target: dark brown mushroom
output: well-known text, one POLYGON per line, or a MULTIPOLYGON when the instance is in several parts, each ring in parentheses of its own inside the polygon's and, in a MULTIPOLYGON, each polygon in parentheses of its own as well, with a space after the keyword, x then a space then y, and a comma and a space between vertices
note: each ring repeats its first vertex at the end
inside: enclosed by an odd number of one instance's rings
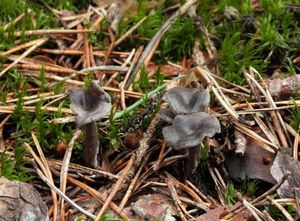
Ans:
POLYGON ((204 112, 194 113, 186 115, 177 115, 174 119, 172 125, 167 127, 163 128, 163 135, 165 140, 173 149, 177 150, 187 148, 195 147, 199 145, 206 136, 210 137, 214 136, 215 133, 219 133, 221 129, 220 130, 220 125, 219 120, 215 117, 208 114, 204 112))
POLYGON ((69 94, 71 101, 71 109, 76 116, 76 120, 77 126, 85 126, 86 141, 84 150, 83 155, 84 160, 87 165, 94 168, 98 167, 98 160, 97 160, 99 152, 99 143, 98 130, 97 126, 96 121, 110 113, 111 107, 111 101, 110 97, 99 85, 97 81, 92 81, 89 88, 85 89, 70 89, 67 93, 69 94))
POLYGON ((197 88, 192 88, 174 87, 167 92, 166 95, 167 100, 172 110, 176 115, 181 114, 187 114, 199 112, 204 111, 207 107, 209 103, 210 99, 210 95, 207 89, 201 90, 195 89, 197 88))

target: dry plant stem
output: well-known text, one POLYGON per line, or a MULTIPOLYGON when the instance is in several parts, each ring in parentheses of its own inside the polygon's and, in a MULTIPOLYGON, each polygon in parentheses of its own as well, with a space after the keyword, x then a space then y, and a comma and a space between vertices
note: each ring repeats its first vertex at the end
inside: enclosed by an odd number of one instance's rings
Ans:
MULTIPOLYGON (((24 11, 22 14, 21 14, 15 19, 11 22, 3 26, 3 31, 5 31, 10 25, 14 25, 22 19, 25 15, 24 11)), ((31 13, 31 9, 28 9, 27 12, 28 14, 31 13)))
POLYGON ((136 65, 143 51, 144 47, 142 46, 141 46, 136 50, 135 57, 134 55, 133 61, 132 61, 128 71, 127 72, 124 79, 122 83, 122 88, 123 92, 125 90, 125 86, 127 82, 130 77, 130 75, 133 69, 136 65))
POLYGON ((159 114, 156 114, 154 118, 152 120, 149 126, 146 131, 145 133, 144 131, 143 138, 140 140, 139 145, 139 146, 136 152, 136 159, 135 164, 131 167, 127 177, 126 178, 122 189, 128 189, 129 184, 130 186, 130 181, 132 180, 136 173, 137 168, 141 165, 143 159, 149 147, 149 142, 152 136, 155 131, 156 127, 160 120, 160 118, 159 114))
MULTIPOLYGON (((254 106, 262 106, 260 105, 266 106, 264 105, 269 106, 269 103, 267 102, 248 102, 250 103, 246 102, 248 103, 239 103, 232 106, 236 109, 238 109, 247 108, 249 105, 254 106)), ((277 105, 294 105, 292 101, 290 100, 286 100, 288 101, 275 101, 274 103, 277 105)), ((300 105, 300 100, 295 100, 295 103, 299 105, 300 105)))
MULTIPOLYGON (((267 196, 275 192, 285 181, 290 174, 290 173, 286 174, 285 174, 278 183, 277 183, 270 189, 263 194, 256 198, 252 201, 251 202, 252 205, 255 205, 266 198, 266 196, 267 196)), ((226 220, 230 219, 233 215, 232 213, 227 215, 226 215, 223 217, 219 217, 226 220)), ((235 208, 235 213, 236 213, 242 210, 241 206, 235 208)))
POLYGON ((8 114, 0 123, 0 128, 1 130, 10 118, 11 116, 11 114, 8 114))
POLYGON ((258 135, 258 134, 251 130, 241 124, 237 122, 233 122, 235 125, 235 129, 236 129, 250 137, 257 141, 255 142, 260 142, 265 145, 260 146, 270 152, 274 152, 273 147, 276 150, 280 149, 274 144, 258 135), (273 148, 270 148, 271 147, 273 148))
MULTIPOLYGON (((96 62, 95 57, 93 54, 93 48, 91 44, 90 45, 89 50, 90 54, 91 66, 97 66, 96 62)), ((95 71, 95 75, 97 80, 100 80, 99 77, 101 74, 101 72, 99 71, 95 71)))
MULTIPOLYGON (((45 110, 50 112, 54 112, 61 111, 63 113, 73 114, 72 113, 72 111, 68 108, 49 107, 41 108, 43 110, 45 110)), ((12 105, 8 106, 0 106, 0 113, 13 113, 17 107, 17 105, 12 105)), ((36 107, 34 106, 23 106, 22 109, 23 111, 34 112, 36 107)))
POLYGON ((91 62, 89 47, 88 37, 86 33, 83 33, 83 37, 84 49, 84 68, 89 68, 91 65, 90 60, 91 62))
POLYGON ((259 217, 263 217, 263 214, 252 205, 247 200, 243 199, 243 198, 240 193, 237 193, 238 198, 241 203, 248 209, 255 218, 258 221, 264 221, 259 217))
POLYGON ((7 51, 0 54, 2 56, 6 56, 12 53, 16 52, 25 48, 30 47, 37 44, 45 38, 41 38, 28 42, 25 43, 17 46, 7 51))
POLYGON ((299 134, 295 136, 293 148, 293 158, 298 161, 298 153, 299 155, 298 150, 300 138, 300 135, 299 134))
MULTIPOLYGON (((45 73, 45 77, 52 80, 59 81, 64 81, 70 84, 78 86, 83 86, 84 84, 84 82, 75 80, 68 79, 55 75, 56 74, 45 73)), ((123 92, 128 96, 135 98, 140 98, 143 94, 138 92, 130 91, 127 90, 123 92)), ((120 89, 109 87, 102 87, 105 91, 118 92, 120 92, 120 89)), ((32 76, 39 77, 39 74, 37 73, 23 73, 23 75, 28 76, 32 76)))
MULTIPOLYGON (((119 176, 111 173, 102 171, 97 169, 94 169, 80 165, 72 163, 69 164, 69 169, 78 174, 80 173, 82 174, 86 174, 97 177, 106 178, 110 180, 114 181, 119 179, 119 176)), ((49 166, 58 170, 60 170, 62 165, 62 161, 50 159, 48 159, 48 162, 49 166)))
MULTIPOLYGON (((40 48, 42 49, 37 49, 34 51, 42 53, 47 53, 59 55, 83 55, 84 53, 84 52, 80 50, 70 49, 52 49, 40 48)), ((127 57, 130 53, 131 52, 121 52, 113 51, 112 50, 111 55, 123 57, 127 57)), ((103 57, 105 56, 105 51, 102 51, 94 50, 93 53, 94 56, 103 57)), ((70 48, 75 48, 71 46, 70 48)), ((74 44, 77 40, 73 43, 74 44)))
POLYGON ((162 145, 159 155, 158 159, 153 166, 153 170, 156 171, 158 170, 161 162, 162 162, 164 153, 165 153, 166 147, 167 145, 165 141, 162 145))
MULTIPOLYGON (((63 193, 46 177, 40 169, 38 169, 37 164, 36 166, 34 162, 33 164, 35 168, 36 170, 36 171, 40 177, 51 189, 51 191, 55 191, 58 194, 68 202, 74 207, 84 214, 93 219, 95 218, 95 216, 82 208, 75 203, 63 193)), ((53 219, 54 221, 54 218, 53 219)))
POLYGON ((225 194, 225 188, 224 190, 220 184, 220 182, 217 177, 214 173, 214 170, 210 167, 208 168, 211 176, 215 184, 219 200, 224 207, 226 206, 224 198, 225 194))
MULTIPOLYGON (((49 168, 47 163, 47 161, 45 165, 44 162, 45 158, 44 160, 41 156, 42 159, 39 158, 35 153, 31 147, 25 142, 24 144, 26 149, 30 152, 36 162, 37 162, 43 173, 46 177, 51 183, 54 186, 53 178, 51 173, 51 171, 49 175, 49 168)), ((55 191, 51 188, 51 192, 53 203, 53 221, 57 221, 58 215, 58 204, 57 195, 55 191)), ((37 148, 42 154, 42 156, 44 156, 43 153, 39 148, 40 147, 34 134, 32 132, 33 141, 34 139, 37 148)))
MULTIPOLYGON (((277 117, 280 117, 271 111, 271 116, 274 123, 274 125, 276 128, 276 132, 277 132, 282 144, 285 148, 288 148, 288 144, 286 139, 284 135, 281 127, 277 117)), ((244 72, 245 76, 249 78, 255 85, 265 97, 266 100, 270 103, 271 107, 276 107, 273 100, 266 92, 262 87, 255 79, 255 78, 246 72, 244 72)), ((250 70, 252 70, 251 68, 250 70)))
POLYGON ((116 47, 118 45, 127 38, 142 24, 148 17, 149 16, 145 16, 145 17, 141 19, 138 23, 133 26, 123 35, 117 40, 114 43, 114 47, 116 47))
POLYGON ((229 104, 228 98, 224 95, 217 82, 212 76, 210 71, 206 68, 204 67, 198 67, 194 69, 196 73, 197 72, 202 76, 211 87, 211 89, 217 98, 218 100, 222 105, 228 112, 233 117, 237 120, 241 119, 240 118, 238 114, 234 109, 230 103, 229 104))
POLYGON ((211 204, 213 203, 217 203, 215 202, 214 202, 204 194, 196 187, 195 186, 194 184, 187 180, 186 181, 186 182, 193 190, 195 192, 203 199, 202 201, 204 200, 209 203, 211 204))
MULTIPOLYGON (((65 74, 71 74, 76 73, 76 71, 71 69, 65 68, 59 68, 51 66, 38 64, 15 64, 14 66, 19 69, 31 70, 40 71, 42 69, 46 72, 51 72, 65 74)), ((11 65, 5 64, 3 64, 3 67, 8 67, 11 65)), ((83 72, 77 72, 83 75, 87 75, 83 72)), ((17 61, 16 59, 15 61, 17 61)))
POLYGON ((115 39, 115 36, 112 29, 111 28, 110 26, 108 30, 108 31, 110 38, 111 43, 110 44, 109 48, 108 48, 104 58, 104 64, 107 64, 108 60, 109 57, 111 52, 113 51, 115 39))
POLYGON ((266 196, 266 199, 269 201, 278 208, 288 221, 294 221, 294 219, 284 208, 284 207, 277 202, 272 198, 270 196, 266 196))
MULTIPOLYGON (((276 136, 275 138, 273 134, 269 129, 264 123, 261 119, 258 114, 255 114, 254 117, 254 119, 258 125, 259 125, 261 129, 272 143, 275 143, 279 148, 280 146, 279 141, 278 141, 276 136)), ((249 105, 249 109, 252 110, 253 110, 252 106, 249 105)), ((268 120, 267 122, 269 122, 268 120)))
MULTIPOLYGON (((264 87, 267 95, 266 99, 270 101, 271 107, 276 107, 276 105, 272 96, 270 92, 266 82, 263 79, 258 71, 252 67, 250 67, 250 73, 254 73, 253 72, 257 73, 262 83, 261 83, 264 87)), ((288 143, 288 146, 286 147, 291 147, 292 145, 292 143, 289 136, 288 135, 287 128, 285 126, 285 122, 284 122, 282 117, 279 112, 276 112, 276 114, 280 123, 281 127, 280 128, 284 130, 285 136, 283 136, 286 140, 284 141, 288 143)))
MULTIPOLYGON (((105 202, 97 216, 96 215, 95 221, 98 221, 105 211, 115 195, 124 181, 126 176, 127 176, 129 171, 132 166, 135 159, 135 155, 132 155, 132 156, 129 161, 127 165, 123 171, 122 174, 116 183, 110 194, 105 202)), ((118 208, 119 213, 123 210, 119 208, 119 210, 118 208)))
POLYGON ((83 73, 93 71, 111 71, 126 72, 128 71, 128 67, 116 66, 108 65, 104 65, 102 66, 98 66, 87 68, 81 70, 80 73, 83 73))
MULTIPOLYGON (((93 196, 100 202, 103 204, 107 199, 106 197, 96 190, 85 184, 69 176, 68 175, 67 180, 71 183, 72 183, 77 186, 84 190, 93 196)), ((125 220, 129 220, 128 219, 127 215, 122 212, 118 212, 119 210, 118 206, 115 203, 111 202, 110 201, 109 207, 119 216, 123 219, 125 220)), ((51 169, 52 173, 56 175, 57 176, 61 175, 60 174, 59 172, 52 168, 51 169)), ((93 219, 96 217, 95 215, 93 219)))
POLYGON ((0 72, 0 77, 5 73, 11 68, 15 66, 17 63, 30 54, 30 53, 43 44, 47 41, 48 41, 49 38, 43 38, 41 39, 40 40, 40 41, 33 45, 27 50, 17 59, 12 63, 8 65, 5 69, 0 72))
POLYGON ((167 179, 166 182, 171 193, 171 196, 173 200, 177 211, 182 221, 186 221, 185 215, 184 215, 182 210, 183 206, 181 204, 180 200, 178 199, 178 195, 175 188, 173 183, 171 179, 167 179))
POLYGON ((172 181, 175 185, 180 187, 183 190, 196 201, 200 204, 201 204, 201 208, 205 211, 208 211, 211 205, 211 203, 204 202, 196 193, 193 189, 184 184, 180 182, 169 174, 170 173, 166 173, 168 179, 172 180, 172 181))
MULTIPOLYGON (((122 211, 126 204, 131 194, 132 193, 137 182, 141 172, 147 162, 147 160, 144 160, 142 163, 142 164, 134 177, 131 182, 120 204, 119 205, 120 210, 122 211)), ((148 153, 148 156, 145 158, 148 159, 149 155, 148 153)))
MULTIPOLYGON (((81 30, 74 30, 56 29, 42 29, 40 30, 28 30, 23 32, 20 31, 14 32, 14 36, 17 37, 23 36, 40 35, 60 34, 72 34, 83 33, 94 32, 94 30, 89 30, 85 29, 81 30)), ((4 33, 5 36, 9 35, 9 33, 4 33)))
MULTIPOLYGON (((6 122, 10 119, 11 115, 12 114, 8 114, 0 123, 0 153, 3 153, 5 150, 5 146, 3 136, 3 129, 6 122)), ((1 172, 1 168, 0 170, 1 172)))
POLYGON ((128 80, 124 86, 125 89, 128 89, 130 85, 142 66, 147 58, 148 62, 151 58, 155 50, 158 45, 161 38, 164 34, 171 26, 175 21, 177 17, 181 15, 186 13, 191 6, 198 2, 198 0, 188 0, 185 4, 174 13, 173 13, 167 21, 162 25, 160 29, 153 37, 146 47, 131 74, 131 75, 128 80))
POLYGON ((266 221, 275 221, 266 210, 263 210, 263 213, 266 219, 266 221))
POLYGON ((262 200, 267 196, 273 193, 283 184, 290 174, 291 173, 288 173, 284 175, 278 183, 277 183, 270 189, 260 196, 254 199, 251 203, 254 205, 262 200))
MULTIPOLYGON (((74 134, 68 145, 68 147, 65 153, 61 168, 60 183, 60 189, 63 194, 65 194, 67 182, 67 178, 70 160, 72 153, 72 152, 74 145, 75 142, 82 133, 80 130, 76 130, 74 134)), ((65 217, 64 210, 64 200, 61 196, 59 199, 60 205, 60 220, 63 221, 65 217)))

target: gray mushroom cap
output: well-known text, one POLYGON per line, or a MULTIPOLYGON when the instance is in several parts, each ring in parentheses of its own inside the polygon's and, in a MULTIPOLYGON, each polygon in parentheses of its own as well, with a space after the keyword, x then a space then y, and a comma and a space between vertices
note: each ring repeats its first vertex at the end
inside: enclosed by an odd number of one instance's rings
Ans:
POLYGON ((177 115, 174 120, 171 126, 163 128, 163 135, 165 140, 170 146, 176 150, 185 148, 189 148, 197 146, 202 142, 203 138, 207 136, 211 137, 215 135, 215 133, 220 133, 221 130, 219 120, 215 117, 208 114, 204 112, 194 113, 186 115, 177 115))
POLYGON ((186 114, 200 112, 205 110, 208 106, 210 99, 210 95, 207 89, 201 90, 194 88, 175 87, 171 89, 166 93, 166 98, 172 110, 176 115, 181 114, 186 114))
POLYGON ((99 86, 98 81, 93 80, 91 83, 89 88, 85 89, 70 89, 66 92, 69 94, 71 101, 70 107, 73 113, 77 115, 76 118, 76 122, 79 126, 87 124, 96 121, 110 113, 111 107, 111 100, 109 95, 99 86))

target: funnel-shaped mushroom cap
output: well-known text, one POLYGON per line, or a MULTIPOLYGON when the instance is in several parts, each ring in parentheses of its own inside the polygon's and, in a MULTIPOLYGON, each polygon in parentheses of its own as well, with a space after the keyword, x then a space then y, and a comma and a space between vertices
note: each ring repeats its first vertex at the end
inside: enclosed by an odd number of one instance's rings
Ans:
POLYGON ((199 112, 204 111, 207 107, 209 103, 210 99, 210 97, 209 93, 207 89, 203 90, 199 90, 194 88, 192 88, 174 87, 167 92, 166 95, 167 100, 172 110, 176 115, 181 114, 186 114, 199 112))
POLYGON ((76 114, 76 121, 79 126, 87 124, 93 122, 91 121, 96 121, 110 113, 111 107, 111 101, 110 97, 99 85, 97 81, 92 81, 89 88, 85 89, 71 89, 67 92, 71 99, 71 103, 70 107, 74 114, 76 114))
POLYGON ((173 148, 177 150, 179 149, 195 147, 201 143, 204 137, 209 136, 207 137, 212 137, 215 133, 219 133, 221 129, 220 130, 220 125, 219 120, 215 117, 208 114, 204 112, 196 113, 186 115, 177 115, 174 120, 172 125, 167 127, 163 128, 163 135, 166 142, 173 148))

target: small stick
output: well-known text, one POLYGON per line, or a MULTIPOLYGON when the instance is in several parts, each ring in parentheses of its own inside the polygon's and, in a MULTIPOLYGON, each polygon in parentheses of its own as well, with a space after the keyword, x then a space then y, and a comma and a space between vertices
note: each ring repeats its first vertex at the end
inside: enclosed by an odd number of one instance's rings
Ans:
POLYGON ((285 210, 283 206, 282 206, 272 198, 270 196, 266 196, 266 199, 269 201, 279 209, 288 221, 294 221, 294 218, 285 210))
MULTIPOLYGON (((265 199, 265 197, 271 194, 277 190, 285 181, 290 174, 291 173, 288 173, 284 175, 278 183, 277 183, 270 189, 258 197, 254 199, 251 203, 251 204, 255 205, 261 201, 261 200, 265 199)), ((219 217, 221 218, 225 220, 226 220, 230 219, 233 215, 232 213, 230 214, 224 214, 224 216, 223 217, 219 217)), ((237 206, 233 211, 230 212, 232 212, 236 211, 237 212, 242 210, 241 206, 237 206)))
POLYGON ((124 72, 128 71, 128 67, 116 66, 108 65, 104 65, 102 66, 98 66, 87 68, 81 70, 80 73, 83 73, 91 71, 113 71, 124 72))
POLYGON ((90 68, 91 66, 90 49, 89 51, 90 46, 89 48, 88 35, 85 33, 81 34, 83 35, 84 53, 84 60, 83 65, 84 63, 83 67, 86 68, 90 68))
MULTIPOLYGON (((126 204, 137 182, 141 172, 147 162, 147 160, 144 160, 142 163, 142 164, 134 177, 131 182, 121 202, 119 205, 120 210, 122 211, 126 204)), ((146 157, 147 159, 149 158, 147 157, 146 157)))
MULTIPOLYGON (((67 180, 75 185, 79 186, 79 187, 87 192, 93 196, 102 203, 106 202, 107 200, 107 198, 98 191, 83 183, 79 181, 72 177, 68 176, 67 179, 67 180)), ((128 220, 128 218, 126 214, 122 212, 119 212, 119 208, 118 207, 115 203, 111 202, 110 201, 109 207, 118 215, 125 220, 128 220)), ((54 169, 52 167, 51 170, 56 176, 60 176, 60 173, 54 169)))
POLYGON ((218 180, 216 175, 215 174, 213 169, 211 168, 213 167, 210 167, 208 168, 211 176, 213 180, 214 181, 218 196, 220 203, 221 201, 222 206, 226 206, 225 203, 224 197, 225 195, 225 191, 224 186, 223 188, 220 184, 220 181, 218 180))
POLYGON ((131 63, 131 64, 128 71, 127 72, 123 81, 121 84, 122 85, 122 89, 125 90, 125 87, 126 83, 128 80, 130 76, 130 74, 135 66, 137 62, 143 51, 143 48, 145 47, 141 46, 136 50, 136 52, 132 62, 131 63))
POLYGON ((0 72, 0 77, 11 68, 14 67, 17 63, 30 54, 30 53, 43 44, 47 41, 48 41, 49 38, 43 38, 38 42, 32 46, 27 50, 17 59, 12 63, 8 65, 5 69, 0 72))
POLYGON ((108 31, 110 38, 111 44, 110 42, 109 48, 108 48, 104 58, 104 64, 107 64, 110 53, 113 51, 115 39, 115 36, 110 26, 108 30, 108 31))
POLYGON ((13 53, 23 49, 37 44, 45 38, 41 38, 28 42, 25 43, 17 46, 5 52, 1 53, 1 56, 6 56, 13 53))
MULTIPOLYGON (((95 218, 95 216, 82 208, 74 202, 63 193, 50 181, 47 178, 42 172, 42 171, 35 166, 35 168, 37 172, 40 177, 51 189, 52 192, 53 190, 68 202, 77 209, 84 214, 93 219, 95 218)), ((55 220, 54 217, 53 219, 55 220)))
MULTIPOLYGON (((40 109, 52 112, 62 111, 60 112, 64 113, 72 114, 72 111, 68 108, 49 107, 43 107, 40 109)), ((0 106, 0 113, 12 113, 18 108, 17 105, 12 105, 8 106, 0 106)), ((24 106, 23 105, 22 110, 31 112, 35 112, 35 106, 24 106)))
POLYGON ((124 86, 125 89, 128 89, 137 73, 138 73, 141 67, 144 63, 147 58, 148 62, 151 58, 160 40, 164 34, 171 26, 176 20, 177 17, 186 13, 191 6, 198 2, 198 0, 188 0, 185 4, 180 7, 176 12, 172 14, 166 22, 162 25, 160 29, 153 37, 146 47, 139 59, 128 80, 124 86))
MULTIPOLYGON (((63 55, 83 55, 84 53, 83 51, 72 49, 50 49, 40 48, 42 49, 37 49, 34 51, 39 52, 48 53, 52 54, 63 55)), ((117 55, 121 57, 126 57, 131 53, 129 52, 122 52, 112 51, 111 54, 113 55, 117 55)), ((93 51, 93 53, 94 56, 103 57, 105 56, 105 51, 98 51, 97 50, 93 51)))
MULTIPOLYGON (((61 168, 60 183, 60 189, 63 194, 65 194, 67 182, 67 178, 69 165, 72 152, 74 145, 75 142, 82 133, 81 130, 77 130, 74 134, 68 145, 68 147, 65 153, 61 168)), ((64 214, 64 200, 61 196, 59 200, 60 202, 60 220, 62 220, 63 221, 65 217, 64 214)))
MULTIPOLYGON (((51 173, 51 171, 49 175, 49 168, 47 163, 45 164, 44 165, 45 158, 42 151, 40 148, 39 144, 34 134, 32 132, 32 136, 39 153, 41 152, 43 154, 39 156, 43 156, 44 158, 40 159, 35 153, 31 147, 25 142, 24 143, 26 149, 30 152, 34 159, 42 170, 45 175, 50 181, 54 186, 54 183, 53 178, 51 173)), ((56 221, 58 217, 58 206, 57 195, 53 189, 51 189, 51 193, 53 201, 53 220, 56 221)))
MULTIPOLYGON (((67 68, 59 68, 52 66, 37 64, 17 64, 13 66, 17 67, 15 68, 30 70, 36 70, 38 71, 42 69, 47 72, 52 72, 66 74, 72 74, 77 71, 67 68)), ((3 64, 3 68, 4 67, 8 68, 7 67, 11 65, 3 64)), ((85 73, 81 72, 82 75, 86 75, 85 73)))
MULTIPOLYGON (((100 211, 97 215, 95 219, 95 221, 98 221, 105 211, 120 187, 124 181, 126 176, 128 175, 128 173, 132 166, 135 159, 135 155, 132 155, 132 156, 127 165, 123 171, 122 174, 116 183, 110 194, 104 203, 100 211)), ((120 208, 118 211, 121 212, 120 208)))
POLYGON ((238 198, 241 203, 248 209, 255 218, 257 221, 261 221, 263 220, 259 217, 263 217, 263 213, 262 213, 252 205, 245 199, 244 200, 240 193, 237 193, 238 198))
POLYGON ((122 36, 116 41, 114 43, 114 47, 115 47, 121 43, 123 41, 137 29, 147 18, 149 16, 145 16, 145 17, 141 19, 138 23, 133 26, 122 36))
POLYGON ((290 174, 291 173, 288 173, 284 175, 278 183, 277 183, 270 189, 263 194, 253 200, 251 203, 255 205, 257 203, 263 199, 267 196, 273 193, 274 192, 283 184, 290 174))
MULTIPOLYGON (((83 29, 81 30, 74 30, 56 29, 43 29, 39 30, 34 30, 20 31, 14 32, 14 36, 17 37, 24 36, 39 35, 43 35, 60 34, 74 34, 83 33, 94 32, 94 30, 83 29)), ((4 33, 5 36, 9 35, 8 33, 4 33)))
MULTIPOLYGON (((299 155, 298 150, 300 138, 300 135, 298 134, 297 134, 294 139, 293 152, 293 157, 297 162, 298 160, 298 153, 299 155)), ((300 128, 300 125, 299 126, 300 128)))
POLYGON ((232 122, 234 123, 236 127, 235 128, 241 132, 247 135, 257 141, 261 142, 267 145, 262 146, 260 146, 270 152, 274 152, 274 150, 267 146, 270 146, 276 149, 277 151, 279 148, 279 147, 267 140, 258 135, 258 134, 247 128, 241 124, 237 122, 232 122))
POLYGON ((187 220, 184 215, 182 209, 184 208, 181 204, 180 199, 179 201, 178 195, 175 188, 173 183, 171 179, 167 179, 166 182, 171 193, 171 196, 173 200, 176 207, 176 209, 180 216, 181 220, 185 221, 187 220))
MULTIPOLYGON (((5 31, 10 25, 14 25, 22 19, 25 15, 24 11, 22 14, 21 14, 15 19, 11 22, 5 25, 4 24, 3 31, 5 31)), ((31 13, 31 11, 33 10, 29 9, 28 8, 27 13, 31 13)))
POLYGON ((153 166, 153 170, 156 171, 158 170, 161 162, 163 158, 163 156, 167 146, 166 142, 165 141, 162 145, 159 155, 158 159, 153 166))

